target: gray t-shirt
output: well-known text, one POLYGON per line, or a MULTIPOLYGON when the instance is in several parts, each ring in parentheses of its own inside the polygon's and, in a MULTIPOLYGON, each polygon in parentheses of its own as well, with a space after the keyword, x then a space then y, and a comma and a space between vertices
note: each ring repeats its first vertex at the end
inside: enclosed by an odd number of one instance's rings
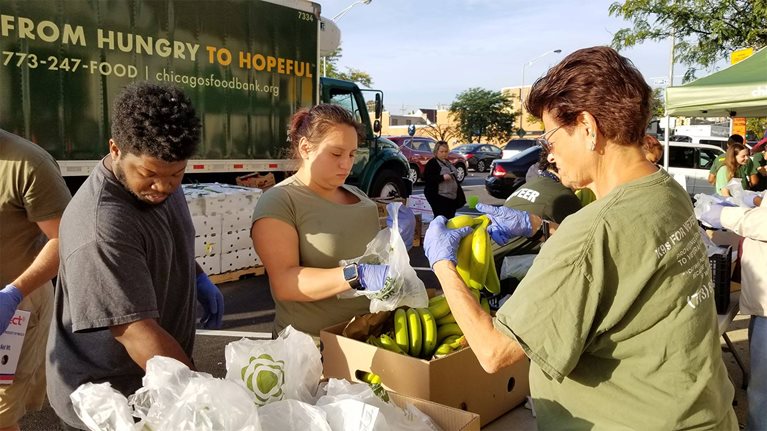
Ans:
POLYGON ((114 339, 109 327, 146 319, 156 319, 162 328, 177 340, 188 356, 192 355, 195 328, 196 296, 195 285, 194 230, 188 208, 181 187, 159 206, 142 203, 121 185, 101 161, 80 188, 63 214, 60 230, 60 248, 61 264, 55 294, 54 315, 47 348, 47 390, 50 403, 58 415, 71 426, 84 427, 73 411, 69 395, 85 382, 107 382, 127 396, 140 387, 144 371, 132 360, 123 346, 114 339))

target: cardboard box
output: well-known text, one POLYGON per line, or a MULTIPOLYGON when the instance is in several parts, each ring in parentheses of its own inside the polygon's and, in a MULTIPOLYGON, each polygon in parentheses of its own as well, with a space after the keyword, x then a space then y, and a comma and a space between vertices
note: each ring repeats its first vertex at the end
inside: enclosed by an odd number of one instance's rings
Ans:
POLYGON ((406 205, 406 199, 402 198, 374 198, 373 200, 377 205, 379 217, 387 217, 387 212, 386 208, 389 203, 398 202, 403 203, 401 204, 406 205))
POLYGON ((732 246, 735 253, 739 250, 739 246, 740 242, 743 238, 731 231, 723 230, 709 230, 705 230, 707 235, 716 245, 723 246, 732 246))
POLYGON ((221 272, 221 254, 214 254, 208 256, 196 257, 196 261, 204 271, 207 275, 220 274, 221 272))
POLYGON ((526 358, 492 375, 485 372, 471 349, 466 348, 441 358, 428 361, 392 352, 340 335, 347 324, 343 323, 322 330, 320 334, 324 376, 356 381, 356 371, 372 372, 379 375, 385 388, 398 393, 431 401, 451 407, 469 411, 480 415, 481 425, 487 424, 523 402, 529 393, 529 362, 526 358))
POLYGON ((252 173, 247 175, 236 177, 236 184, 240 186, 251 187, 260 189, 265 190, 274 185, 275 185, 276 181, 273 173, 270 172, 263 175, 256 173, 252 173))
POLYGON ((250 228, 226 232, 223 234, 221 242, 221 251, 224 253, 233 252, 239 250, 251 248, 254 246, 250 234, 250 228))
POLYGON ((408 403, 413 405, 422 412, 431 417, 435 424, 439 426, 444 431, 480 431, 480 418, 477 414, 453 408, 429 401, 407 396, 393 392, 389 392, 389 397, 392 402, 400 407, 404 407, 408 403))
POLYGON ((221 237, 218 235, 213 234, 209 235, 195 235, 195 257, 202 257, 211 255, 216 254, 220 252, 221 247, 219 242, 221 237))

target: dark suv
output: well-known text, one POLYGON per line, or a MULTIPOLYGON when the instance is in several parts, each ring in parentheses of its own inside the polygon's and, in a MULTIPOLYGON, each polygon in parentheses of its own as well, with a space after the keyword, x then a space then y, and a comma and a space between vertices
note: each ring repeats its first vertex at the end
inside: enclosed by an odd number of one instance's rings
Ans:
POLYGON ((488 193, 495 198, 504 199, 508 198, 513 192, 526 182, 526 174, 528 170, 532 165, 537 163, 540 159, 541 147, 536 145, 528 148, 516 154, 509 159, 503 159, 497 160, 492 163, 490 173, 485 180, 485 186, 488 193))
MULTIPOLYGON (((423 178, 424 168, 427 162, 434 157, 433 151, 436 143, 434 139, 428 137, 392 136, 386 137, 395 143, 399 146, 402 153, 408 160, 410 167, 409 177, 414 185, 418 180, 423 178)), ((456 178, 459 183, 463 181, 466 175, 467 169, 467 160, 460 154, 451 151, 448 156, 448 161, 455 166, 457 173, 456 178)))
POLYGON ((492 162, 493 160, 500 159, 502 154, 501 149, 494 145, 486 144, 473 143, 471 144, 464 144, 452 149, 457 153, 461 154, 468 162, 468 167, 478 172, 485 172, 492 162))

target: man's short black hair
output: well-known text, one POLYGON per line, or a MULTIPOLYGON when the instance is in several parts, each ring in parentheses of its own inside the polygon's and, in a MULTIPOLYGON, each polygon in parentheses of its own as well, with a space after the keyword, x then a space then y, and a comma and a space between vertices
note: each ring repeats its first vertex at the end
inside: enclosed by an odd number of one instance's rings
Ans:
POLYGON ((179 89, 175 87, 142 82, 128 85, 114 100, 111 126, 112 138, 120 150, 137 156, 146 155, 168 162, 187 160, 195 153, 199 142, 201 125, 190 99, 179 89))
POLYGON ((744 139, 741 135, 735 134, 732 135, 728 137, 728 145, 730 145, 734 143, 743 144, 744 144, 744 139))

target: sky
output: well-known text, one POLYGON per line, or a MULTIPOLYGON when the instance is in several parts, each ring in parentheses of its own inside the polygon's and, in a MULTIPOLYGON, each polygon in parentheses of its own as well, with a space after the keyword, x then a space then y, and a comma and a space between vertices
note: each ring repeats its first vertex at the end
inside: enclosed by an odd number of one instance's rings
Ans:
MULTIPOLYGON (((610 45, 614 31, 631 26, 631 22, 609 16, 608 9, 612 0, 373 0, 368 5, 359 2, 335 22, 341 32, 342 57, 339 62, 342 70, 351 67, 367 72, 373 78, 373 88, 384 91, 384 108, 395 114, 410 112, 419 108, 446 108, 460 92, 476 86, 498 92, 501 88, 521 85, 524 65, 524 84, 529 85, 568 54, 578 49, 598 45, 610 45), (528 62, 545 53, 561 48, 562 54, 549 53, 527 67, 528 62)), ((633 61, 650 85, 656 86, 669 76, 670 41, 650 42, 620 52, 633 61)), ((321 4, 323 17, 332 18, 357 0, 313 0, 321 4)), ((680 84, 685 67, 676 65, 674 84, 680 84)))

